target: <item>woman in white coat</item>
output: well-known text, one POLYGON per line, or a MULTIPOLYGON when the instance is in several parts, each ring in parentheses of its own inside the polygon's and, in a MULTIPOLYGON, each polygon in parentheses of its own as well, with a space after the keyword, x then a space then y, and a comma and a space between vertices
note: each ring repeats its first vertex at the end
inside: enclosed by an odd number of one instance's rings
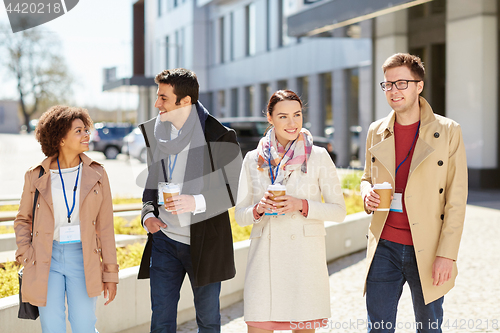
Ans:
POLYGON ((253 225, 244 289, 244 316, 250 333, 271 332, 275 330, 290 330, 303 333, 310 332, 327 324, 327 318, 331 317, 329 279, 326 263, 324 220, 342 222, 346 216, 345 204, 335 166, 326 150, 313 145, 312 135, 303 127, 302 102, 294 92, 280 89, 271 96, 267 109, 267 118, 272 127, 261 140, 257 149, 250 152, 245 156, 239 186, 235 217, 240 226, 253 225), (271 184, 281 184, 286 186, 286 195, 281 197, 279 202, 271 200, 267 187, 271 184))

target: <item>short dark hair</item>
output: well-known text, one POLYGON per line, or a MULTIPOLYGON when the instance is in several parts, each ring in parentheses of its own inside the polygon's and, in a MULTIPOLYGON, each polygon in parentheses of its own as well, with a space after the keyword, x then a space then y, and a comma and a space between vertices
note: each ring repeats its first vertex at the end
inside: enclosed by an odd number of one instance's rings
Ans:
POLYGON ((165 70, 155 76, 155 83, 160 84, 168 84, 172 86, 174 94, 177 96, 176 104, 178 105, 183 98, 187 96, 191 96, 191 103, 194 104, 198 101, 199 91, 199 85, 196 74, 193 71, 182 68, 175 68, 177 69, 165 70))
POLYGON ((56 155, 59 150, 61 141, 67 134, 70 129, 72 124, 75 119, 81 119, 85 126, 89 129, 93 126, 93 122, 89 115, 87 110, 83 108, 56 105, 48 109, 39 119, 39 121, 35 130, 35 137, 40 144, 43 153, 48 157, 56 155))
POLYGON ((423 63, 419 57, 417 56, 406 53, 397 53, 388 58, 384 63, 382 67, 384 74, 386 73, 387 69, 403 66, 405 66, 409 68, 414 77, 420 80, 424 80, 425 74, 425 69, 423 63))

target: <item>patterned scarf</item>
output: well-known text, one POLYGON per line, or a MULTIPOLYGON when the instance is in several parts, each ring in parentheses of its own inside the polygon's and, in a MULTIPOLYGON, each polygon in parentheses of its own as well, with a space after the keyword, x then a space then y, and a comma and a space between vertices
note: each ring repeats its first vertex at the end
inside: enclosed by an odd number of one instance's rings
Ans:
POLYGON ((311 133, 306 129, 302 128, 297 139, 289 142, 284 148, 276 138, 274 127, 268 131, 267 135, 260 140, 257 150, 258 151, 257 164, 258 170, 263 171, 267 171, 271 180, 276 177, 274 184, 280 184, 285 185, 292 172, 300 167, 300 169, 303 173, 307 173, 307 161, 312 151, 313 139, 311 133), (276 176, 276 168, 279 164, 279 168, 276 176), (272 177, 271 172, 274 172, 272 177))

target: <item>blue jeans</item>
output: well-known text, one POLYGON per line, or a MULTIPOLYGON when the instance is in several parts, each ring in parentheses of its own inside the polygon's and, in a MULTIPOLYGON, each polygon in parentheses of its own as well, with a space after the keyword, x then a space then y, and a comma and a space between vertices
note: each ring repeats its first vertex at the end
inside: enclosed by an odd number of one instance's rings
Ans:
MULTIPOLYGON (((150 280, 152 309, 151 332, 176 333, 177 306, 180 296, 180 289, 186 273, 188 274, 192 286, 194 276, 190 251, 190 246, 173 240, 166 236, 161 230, 153 234, 153 242, 150 269, 150 280)), ((192 287, 198 328, 198 332, 205 333, 211 333, 220 332, 221 320, 219 298, 222 283, 218 282, 199 287, 192 287)))
POLYGON ((43 333, 66 333, 65 297, 67 297, 68 309, 68 315, 71 326, 72 333, 92 333, 98 331, 95 329, 96 317, 95 313, 97 297, 90 298, 87 293, 84 270, 82 247, 81 243, 76 243, 62 244, 53 240, 52 255, 48 283, 47 302, 45 307, 39 307, 40 320, 43 333))
POLYGON ((441 326, 443 319, 443 297, 425 305, 413 246, 395 243, 381 238, 373 259, 367 279, 366 292, 366 301, 368 316, 368 333, 385 333, 394 332, 398 324, 403 328, 406 323, 396 323, 397 306, 405 283, 408 282, 410 288, 415 316, 414 326, 417 333, 441 333, 441 326))

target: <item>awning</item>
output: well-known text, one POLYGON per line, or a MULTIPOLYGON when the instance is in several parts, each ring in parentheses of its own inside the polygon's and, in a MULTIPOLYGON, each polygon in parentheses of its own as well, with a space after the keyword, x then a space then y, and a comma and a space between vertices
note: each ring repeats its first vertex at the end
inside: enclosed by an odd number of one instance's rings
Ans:
POLYGON ((344 26, 356 23, 382 15, 432 1, 433 0, 331 0, 327 2, 322 2, 315 5, 310 5, 311 7, 296 14, 289 16, 287 20, 288 28, 288 34, 293 37, 312 36, 344 26))
POLYGON ((154 81, 154 77, 134 76, 129 78, 124 78, 104 83, 103 87, 103 91, 116 92, 138 92, 138 87, 145 87, 158 86, 154 81))

